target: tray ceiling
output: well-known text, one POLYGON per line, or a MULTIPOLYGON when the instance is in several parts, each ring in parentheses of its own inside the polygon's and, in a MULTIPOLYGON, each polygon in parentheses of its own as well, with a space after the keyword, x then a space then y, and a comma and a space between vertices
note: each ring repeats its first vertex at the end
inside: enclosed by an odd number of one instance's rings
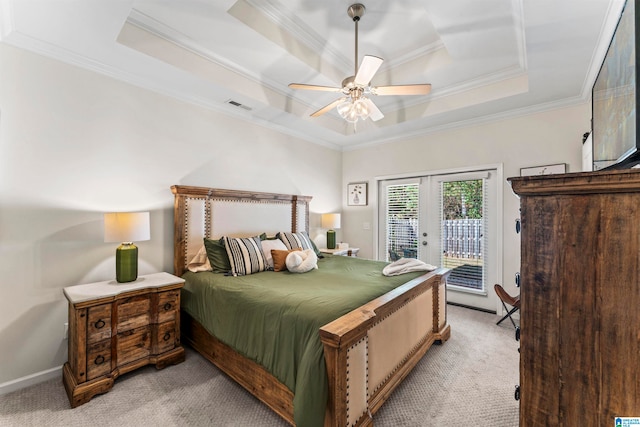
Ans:
POLYGON ((367 10, 359 25, 359 61, 367 54, 385 58, 371 85, 432 83, 432 92, 426 96, 392 96, 372 98, 386 117, 378 122, 345 123, 334 111, 315 119, 308 115, 337 98, 335 93, 293 90, 286 86, 291 82, 335 86, 354 73, 354 25, 346 12, 351 1, 271 0, 204 1, 200 0, 163 1, 63 0, 0 0, 0 40, 131 83, 340 150, 427 134, 431 132, 521 114, 586 102, 624 1, 620 0, 469 0, 447 1, 438 0, 364 1, 367 10))

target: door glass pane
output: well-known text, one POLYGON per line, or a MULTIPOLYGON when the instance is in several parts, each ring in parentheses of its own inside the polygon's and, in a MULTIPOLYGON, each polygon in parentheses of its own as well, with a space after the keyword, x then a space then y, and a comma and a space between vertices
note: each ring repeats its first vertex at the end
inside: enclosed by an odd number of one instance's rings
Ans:
POLYGON ((452 269, 447 281, 447 285, 478 291, 484 291, 484 266, 486 259, 484 252, 484 223, 485 195, 483 179, 442 182, 441 191, 441 240, 442 255, 441 266, 452 269))
POLYGON ((386 211, 385 215, 387 224, 386 231, 386 261, 395 261, 401 258, 417 258, 418 254, 418 219, 419 197, 419 183, 408 184, 388 185, 386 188, 386 211))

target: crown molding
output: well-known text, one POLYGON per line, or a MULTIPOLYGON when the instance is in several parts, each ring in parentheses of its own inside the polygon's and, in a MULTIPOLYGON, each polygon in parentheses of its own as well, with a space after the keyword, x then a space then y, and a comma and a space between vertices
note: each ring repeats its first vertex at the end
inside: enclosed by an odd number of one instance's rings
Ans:
POLYGON ((346 56, 342 50, 337 50, 332 47, 323 36, 314 31, 307 25, 302 25, 302 21, 296 18, 294 14, 277 0, 239 0, 238 3, 246 3, 267 18, 277 26, 283 29, 290 34, 296 39, 316 52, 322 52, 324 57, 340 69, 349 70, 353 68, 353 59, 346 56))
POLYGON ((598 43, 593 51, 589 66, 583 84, 581 93, 583 98, 590 99, 591 95, 591 91, 601 67, 608 49, 610 43, 612 39, 626 0, 613 0, 609 5, 605 18, 599 32, 598 43))
POLYGON ((572 97, 557 101, 539 104, 509 111, 457 121, 442 125, 429 127, 412 132, 403 133, 402 137, 389 137, 360 144, 351 145, 347 147, 343 147, 342 151, 353 151, 407 140, 423 136, 441 132, 457 130, 486 124, 526 116, 554 110, 576 106, 586 102, 582 97, 572 97))
POLYGON ((15 25, 14 21, 12 1, 10 0, 0 0, 0 41, 4 41, 15 29, 15 25))

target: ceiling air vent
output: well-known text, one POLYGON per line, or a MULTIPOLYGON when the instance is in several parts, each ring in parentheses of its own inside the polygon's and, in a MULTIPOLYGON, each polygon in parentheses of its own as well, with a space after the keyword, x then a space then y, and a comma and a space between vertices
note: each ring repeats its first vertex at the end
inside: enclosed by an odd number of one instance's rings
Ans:
POLYGON ((226 101, 226 103, 231 105, 237 107, 250 111, 253 109, 236 101, 230 99, 226 101))

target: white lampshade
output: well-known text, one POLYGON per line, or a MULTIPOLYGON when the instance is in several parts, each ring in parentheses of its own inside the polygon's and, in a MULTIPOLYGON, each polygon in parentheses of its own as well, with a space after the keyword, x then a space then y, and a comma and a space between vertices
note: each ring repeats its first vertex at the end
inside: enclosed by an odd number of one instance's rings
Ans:
POLYGON ((104 213, 104 242, 134 242, 150 240, 150 227, 149 212, 122 212, 118 213, 104 213))
POLYGON ((333 229, 339 229, 341 225, 341 215, 338 213, 330 213, 326 214, 322 214, 321 219, 321 224, 322 228, 333 229))

